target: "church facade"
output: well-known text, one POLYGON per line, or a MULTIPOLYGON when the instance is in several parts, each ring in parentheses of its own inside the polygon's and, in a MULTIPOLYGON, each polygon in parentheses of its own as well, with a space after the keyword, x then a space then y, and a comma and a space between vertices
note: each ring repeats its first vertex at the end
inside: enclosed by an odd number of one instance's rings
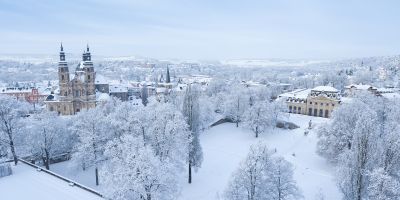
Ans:
POLYGON ((58 94, 53 94, 47 97, 45 102, 48 110, 56 112, 62 115, 73 115, 83 110, 87 110, 96 107, 96 95, 95 82, 96 74, 94 70, 93 63, 91 60, 91 55, 88 45, 82 56, 82 60, 75 69, 74 74, 70 77, 69 67, 65 59, 65 52, 61 43, 58 68, 59 90, 58 94))

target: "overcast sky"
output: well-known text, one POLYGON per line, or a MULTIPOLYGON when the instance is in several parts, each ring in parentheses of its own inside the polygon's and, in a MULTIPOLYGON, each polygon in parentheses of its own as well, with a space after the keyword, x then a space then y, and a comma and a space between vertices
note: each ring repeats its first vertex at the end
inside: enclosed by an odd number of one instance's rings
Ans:
POLYGON ((24 53, 35 54, 57 54, 61 40, 67 52, 80 54, 88 41, 94 54, 113 56, 138 55, 157 58, 208 59, 253 58, 317 58, 321 59, 359 57, 377 55, 389 55, 400 54, 400 1, 354 0, 271 0, 256 1, 214 0, 137 0, 123 1, 119 0, 97 1, 69 0, 65 1, 49 0, 0 0, 0 54, 24 53))

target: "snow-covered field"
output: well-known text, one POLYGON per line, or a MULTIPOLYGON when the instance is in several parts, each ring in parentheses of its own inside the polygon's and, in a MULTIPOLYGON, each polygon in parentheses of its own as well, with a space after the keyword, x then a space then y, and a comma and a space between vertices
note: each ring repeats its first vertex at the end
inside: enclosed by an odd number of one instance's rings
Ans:
MULTIPOLYGON (((300 115, 289 115, 288 120, 297 124, 301 127, 294 130, 287 130, 275 128, 264 133, 259 138, 255 138, 252 132, 244 128, 236 128, 234 124, 227 123, 212 128, 201 135, 201 140, 204 156, 204 160, 201 168, 194 175, 192 184, 187 184, 185 179, 181 180, 184 184, 180 200, 193 200, 218 199, 223 193, 230 179, 231 174, 237 169, 238 165, 247 155, 250 145, 254 144, 260 141, 266 143, 271 150, 277 149, 277 154, 282 156, 294 165, 294 177, 303 193, 305 199, 315 199, 317 193, 322 192, 326 199, 340 199, 341 197, 334 180, 333 169, 324 159, 316 154, 316 149, 317 137, 314 131, 318 125, 327 121, 327 119, 300 115), (313 129, 307 136, 304 136, 304 131, 308 126, 308 121, 312 119, 313 129)), ((77 170, 68 162, 53 164, 50 168, 54 171, 83 184, 101 191, 101 186, 96 188, 94 180, 94 171, 91 169, 84 171, 77 170)))
POLYGON ((12 166, 13 173, 12 175, 0 178, 0 189, 1 199, 8 200, 23 200, 27 199, 34 200, 98 200, 103 199, 80 188, 71 186, 66 182, 59 179, 43 172, 38 172, 33 168, 25 164, 20 162, 17 166, 12 166))
POLYGON ((213 128, 203 134, 201 139, 204 155, 203 165, 195 175, 192 185, 185 184, 180 199, 184 200, 189 199, 193 200, 210 199, 217 199, 222 194, 228 183, 231 175, 238 166, 241 160, 245 158, 248 152, 250 145, 261 141, 267 144, 271 150, 277 149, 277 154, 282 156, 293 164, 295 168, 294 177, 303 193, 305 199, 315 199, 316 194, 320 191, 324 194, 326 199, 340 199, 340 195, 334 181, 333 170, 324 159, 316 154, 316 148, 317 138, 316 134, 312 131, 306 136, 304 136, 304 131, 308 126, 309 119, 316 125, 324 122, 328 119, 299 115, 290 115, 288 120, 300 125, 300 128, 293 130, 273 129, 263 134, 259 138, 255 138, 253 133, 246 129, 240 128, 236 128, 234 124, 223 124, 213 128))

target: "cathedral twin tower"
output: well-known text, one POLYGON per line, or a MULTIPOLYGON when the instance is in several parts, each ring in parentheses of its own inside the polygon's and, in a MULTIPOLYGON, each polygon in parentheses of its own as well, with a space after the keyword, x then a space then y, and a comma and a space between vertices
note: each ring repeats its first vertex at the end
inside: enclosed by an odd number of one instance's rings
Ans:
POLYGON ((94 70, 93 64, 91 60, 91 55, 88 45, 82 56, 82 60, 77 66, 71 80, 68 65, 65 58, 65 52, 61 43, 58 68, 59 88, 59 93, 52 96, 52 98, 49 98, 45 101, 47 106, 48 110, 57 112, 63 115, 72 115, 83 110, 85 110, 96 107, 95 79, 96 74, 94 70))

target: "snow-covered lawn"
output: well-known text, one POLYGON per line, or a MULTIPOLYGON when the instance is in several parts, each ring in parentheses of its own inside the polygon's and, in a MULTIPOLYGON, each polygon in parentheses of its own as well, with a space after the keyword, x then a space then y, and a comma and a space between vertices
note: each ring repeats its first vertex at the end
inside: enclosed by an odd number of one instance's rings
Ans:
POLYGON ((50 175, 43 172, 38 172, 33 168, 20 162, 17 166, 12 166, 13 173, 12 175, 0 178, 0 189, 1 199, 8 200, 26 199, 35 200, 55 200, 53 199, 62 200, 98 200, 103 199, 91 193, 77 187, 70 186, 68 183, 50 175))
MULTIPOLYGON (((334 180, 333 173, 333 168, 321 157, 316 154, 316 149, 317 137, 314 131, 319 124, 328 121, 324 118, 319 118, 301 115, 291 115, 287 120, 295 123, 301 127, 293 130, 288 130, 275 128, 261 134, 259 138, 255 138, 253 133, 249 130, 240 127, 236 129, 235 124, 226 123, 212 128, 201 134, 201 140, 204 156, 204 160, 201 168, 194 175, 192 184, 186 184, 187 179, 182 179, 183 188, 180 200, 206 200, 218 199, 223 193, 230 179, 231 174, 237 169, 239 162, 245 158, 249 150, 250 145, 261 141, 267 144, 271 150, 277 150, 277 154, 282 156, 293 164, 295 169, 294 177, 303 193, 305 199, 314 199, 317 193, 322 192, 327 200, 334 199, 342 199, 334 180), (304 136, 304 131, 308 126, 308 121, 312 119, 313 129, 307 136, 304 136)), ((90 169, 82 171, 72 167, 68 162, 51 165, 52 170, 65 176, 97 190, 102 190, 101 186, 95 187, 94 171, 90 169)))
POLYGON ((294 130, 272 129, 263 134, 259 138, 255 138, 252 132, 243 128, 236 128, 234 124, 222 124, 211 129, 202 134, 201 139, 204 155, 204 159, 202 167, 194 176, 192 185, 185 184, 182 193, 181 200, 187 200, 218 199, 222 194, 230 179, 231 174, 235 171, 238 166, 239 162, 245 158, 248 152, 250 145, 261 141, 267 144, 271 150, 277 149, 277 154, 282 156, 293 164, 295 168, 294 177, 303 193, 305 199, 315 199, 316 194, 320 191, 325 195, 326 199, 340 199, 341 197, 334 180, 333 174, 333 170, 327 162, 321 157, 316 154, 316 149, 317 137, 315 131, 310 131, 309 135, 304 137, 304 131, 308 126, 309 119, 315 126, 325 121, 328 119, 299 115, 290 115, 288 120, 297 124, 301 127, 294 130))

